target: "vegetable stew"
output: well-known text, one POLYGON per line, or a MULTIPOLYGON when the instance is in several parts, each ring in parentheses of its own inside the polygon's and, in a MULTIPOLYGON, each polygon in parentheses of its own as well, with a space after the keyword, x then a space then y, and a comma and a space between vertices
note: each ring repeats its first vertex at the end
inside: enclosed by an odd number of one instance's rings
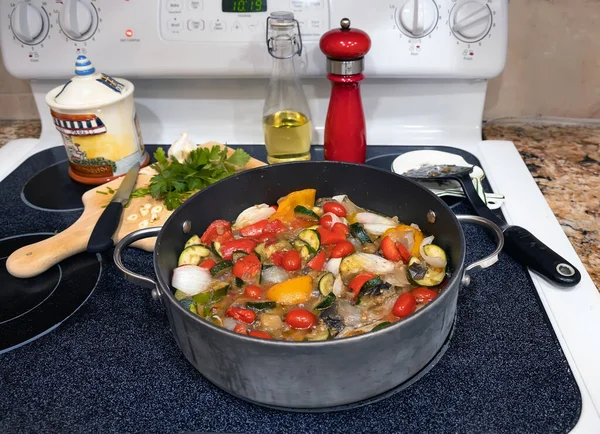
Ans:
POLYGON ((219 220, 212 222, 201 236, 193 235, 185 245, 171 280, 175 296, 185 308, 205 319, 235 332, 259 338, 295 341, 315 341, 348 337, 379 330, 410 315, 436 298, 449 278, 446 254, 442 248, 434 244, 434 237, 425 235, 416 224, 405 224, 397 219, 366 210, 355 204, 345 195, 316 199, 316 189, 306 189, 293 192, 278 200, 277 205, 259 204, 242 211, 234 222, 219 220))

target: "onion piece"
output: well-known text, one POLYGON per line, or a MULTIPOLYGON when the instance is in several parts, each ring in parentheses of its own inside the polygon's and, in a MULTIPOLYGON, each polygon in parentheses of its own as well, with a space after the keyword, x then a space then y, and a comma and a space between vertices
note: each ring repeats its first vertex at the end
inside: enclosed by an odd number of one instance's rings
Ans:
POLYGON ((348 327, 355 327, 361 324, 362 320, 362 315, 360 310, 355 306, 346 300, 340 299, 337 304, 337 311, 340 316, 344 319, 344 324, 348 327))
POLYGON ((434 236, 430 236, 425 238, 424 238, 420 246, 420 255, 427 263, 433 267, 438 268, 444 268, 447 264, 446 259, 438 257, 429 256, 425 254, 424 249, 425 246, 432 243, 434 236))
POLYGON ((332 197, 333 200, 337 202, 342 203, 347 196, 348 195, 343 194, 341 195, 337 195, 332 197))
POLYGON ((359 252, 352 255, 352 256, 356 262, 357 268, 376 274, 387 274, 393 272, 397 263, 388 260, 378 255, 360 252, 359 252))
POLYGON ((276 212, 273 208, 266 204, 260 204, 248 208, 240 213, 237 218, 233 226, 233 230, 238 230, 244 227, 248 226, 257 222, 268 218, 276 212))
POLYGON ((226 317, 223 321, 223 326, 229 330, 234 330, 234 329, 238 323, 232 318, 230 317, 226 317))
POLYGON ((383 281, 393 286, 403 288, 407 288, 411 286, 408 280, 406 269, 406 265, 402 263, 398 263, 398 264, 392 272, 380 276, 383 281))
POLYGON ((212 279, 209 270, 193 265, 184 265, 174 269, 171 283, 173 287, 185 293, 186 295, 191 296, 207 291, 212 283, 212 279))
POLYGON ((356 214, 355 218, 359 223, 363 224, 376 224, 392 226, 393 227, 397 226, 397 222, 390 218, 379 215, 374 213, 366 212, 361 212, 356 214))
POLYGON ((332 220, 332 222, 331 226, 335 225, 337 223, 343 223, 343 220, 332 212, 328 212, 322 215, 324 216, 321 217, 330 216, 331 216, 332 220))
POLYGON ((344 289, 344 285, 340 274, 338 274, 334 282, 333 286, 332 291, 336 297, 341 297, 344 289))
POLYGON ((364 224, 363 226, 366 231, 374 235, 378 236, 382 235, 388 230, 395 227, 397 225, 375 224, 364 224))
POLYGON ((265 282, 274 283, 279 283, 289 279, 289 275, 283 268, 276 266, 272 266, 262 271, 262 278, 265 282))
POLYGON ((342 258, 331 258, 327 263, 325 267, 326 270, 337 276, 339 273, 339 269, 342 258))

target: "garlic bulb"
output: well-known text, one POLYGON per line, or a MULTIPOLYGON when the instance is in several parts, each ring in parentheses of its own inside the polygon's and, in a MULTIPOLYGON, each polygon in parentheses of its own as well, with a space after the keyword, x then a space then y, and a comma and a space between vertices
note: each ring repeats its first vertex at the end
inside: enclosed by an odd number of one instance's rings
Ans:
POLYGON ((180 137, 176 140, 173 143, 169 148, 168 152, 168 156, 176 158, 179 162, 183 163, 189 154, 192 150, 196 149, 197 146, 193 143, 188 134, 184 132, 185 133, 181 133, 180 137))

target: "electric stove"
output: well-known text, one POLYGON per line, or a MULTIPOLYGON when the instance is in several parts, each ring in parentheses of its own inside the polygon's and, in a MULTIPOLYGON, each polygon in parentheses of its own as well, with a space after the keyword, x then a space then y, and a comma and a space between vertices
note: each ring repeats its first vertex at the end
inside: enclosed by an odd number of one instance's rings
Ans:
MULTIPOLYGON (((255 157, 265 160, 261 116, 270 69, 263 28, 267 14, 275 10, 293 10, 303 33, 304 50, 296 65, 309 101, 314 128, 313 143, 321 145, 330 92, 324 57, 318 47, 319 36, 346 17, 372 37, 372 48, 365 60, 365 81, 360 82, 367 127, 369 164, 388 166, 399 153, 429 147, 457 152, 484 169, 487 189, 507 196, 500 210, 508 223, 523 226, 579 269, 583 280, 575 287, 566 289, 553 286, 503 254, 497 266, 474 275, 472 285, 461 290, 455 327, 445 350, 415 382, 379 401, 321 414, 301 414, 249 405, 214 388, 185 361, 172 339, 164 312, 146 291, 123 280, 108 257, 84 254, 29 283, 0 275, 1 296, 14 301, 16 294, 27 291, 28 301, 1 309, 1 326, 21 319, 24 336, 0 330, 4 354, 0 355, 2 431, 71 431, 356 432, 412 432, 485 431, 500 432, 597 431, 600 424, 600 346, 594 345, 600 332, 600 296, 512 142, 480 140, 487 81, 501 73, 507 56, 507 0, 374 0, 368 3, 357 0, 265 0, 266 11, 228 12, 231 2, 212 0, 162 0, 114 3, 107 0, 15 1, 0 18, 0 42, 5 66, 14 76, 29 79, 42 122, 41 138, 16 140, 0 148, 0 254, 68 227, 81 214, 79 196, 86 188, 65 177, 65 152, 44 100, 47 91, 71 78, 76 55, 85 54, 100 71, 132 80, 142 135, 146 143, 170 144, 185 130, 198 143, 215 140, 233 146, 242 145, 255 157), (63 303, 37 314, 59 295, 62 281, 71 307, 56 316, 63 303), (31 326, 44 318, 47 323, 35 330, 31 326)), ((492 249, 485 231, 465 225, 469 262, 492 249)), ((151 274, 151 253, 128 249, 125 264, 137 272, 151 274)), ((464 202, 451 202, 455 213, 472 212, 464 202)), ((322 147, 315 145, 314 158, 321 158, 322 147)))

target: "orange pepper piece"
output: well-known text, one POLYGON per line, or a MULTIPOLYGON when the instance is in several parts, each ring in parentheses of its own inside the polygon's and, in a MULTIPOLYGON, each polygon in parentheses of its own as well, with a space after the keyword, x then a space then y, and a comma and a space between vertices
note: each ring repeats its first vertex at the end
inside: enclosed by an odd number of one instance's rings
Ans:
POLYGON ((278 219, 286 223, 288 223, 295 219, 294 208, 300 205, 308 209, 312 209, 314 206, 316 193, 316 189, 306 189, 293 192, 278 200, 278 207, 276 212, 268 218, 271 221, 278 219))

